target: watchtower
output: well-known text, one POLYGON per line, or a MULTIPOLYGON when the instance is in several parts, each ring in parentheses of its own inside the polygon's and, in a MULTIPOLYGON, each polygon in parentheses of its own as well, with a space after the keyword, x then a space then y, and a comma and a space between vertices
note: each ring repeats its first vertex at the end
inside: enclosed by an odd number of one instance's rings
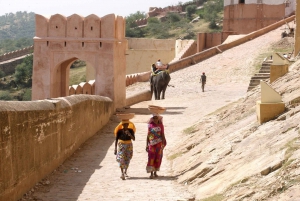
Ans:
POLYGON ((125 18, 111 14, 105 16, 101 18, 93 14, 85 17, 75 14, 68 17, 59 14, 53 15, 49 18, 36 14, 36 35, 34 38, 34 52, 33 69, 32 92, 32 100, 37 100, 49 98, 63 97, 69 95, 69 70, 72 63, 78 59, 86 61, 87 65, 92 68, 95 74, 95 94, 109 97, 114 101, 115 107, 121 107, 125 106, 126 92, 125 84, 126 70, 126 60, 125 53, 126 49, 125 30, 125 18))

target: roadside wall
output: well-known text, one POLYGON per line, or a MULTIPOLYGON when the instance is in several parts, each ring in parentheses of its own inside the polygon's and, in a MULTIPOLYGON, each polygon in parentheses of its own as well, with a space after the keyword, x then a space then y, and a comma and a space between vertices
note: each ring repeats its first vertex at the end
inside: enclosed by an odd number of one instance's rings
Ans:
POLYGON ((24 55, 33 53, 33 46, 29 46, 31 47, 28 47, 14 51, 1 55, 0 56, 0 62, 9 60, 15 58, 19 57, 24 55))
POLYGON ((233 41, 213 47, 195 54, 191 56, 187 57, 175 62, 171 63, 170 64, 169 68, 170 72, 173 72, 181 69, 195 64, 224 51, 244 43, 255 38, 265 34, 283 25, 285 25, 286 22, 290 22, 294 20, 296 16, 292 16, 280 21, 261 29, 246 35, 245 36, 233 41))
POLYGON ((24 56, 13 60, 12 62, 12 60, 8 62, 4 62, 0 63, 0 70, 1 70, 7 75, 15 73, 15 70, 16 66, 22 63, 24 58, 26 57, 24 56))
MULTIPOLYGON (((280 4, 273 5, 269 4, 251 3, 253 4, 242 3, 231 5, 225 6, 224 8, 223 31, 227 32, 228 31, 233 31, 239 34, 247 34, 277 22, 285 18, 286 17, 285 12, 285 5, 282 0, 280 4)), ((279 2, 281 0, 275 0, 279 2)))
POLYGON ((101 129, 109 120, 113 112, 113 104, 112 100, 106 97, 86 95, 71 96, 46 100, 18 102, 12 101, 0 101, 0 156, 1 160, 0 165, 0 200, 17 200, 33 186, 56 168, 76 150, 83 143, 101 129))
POLYGON ((128 42, 126 50, 126 75, 144 72, 151 70, 151 64, 156 62, 159 58, 164 63, 169 63, 175 56, 175 50, 176 40, 172 39, 156 39, 134 38, 127 38, 127 42, 128 42))

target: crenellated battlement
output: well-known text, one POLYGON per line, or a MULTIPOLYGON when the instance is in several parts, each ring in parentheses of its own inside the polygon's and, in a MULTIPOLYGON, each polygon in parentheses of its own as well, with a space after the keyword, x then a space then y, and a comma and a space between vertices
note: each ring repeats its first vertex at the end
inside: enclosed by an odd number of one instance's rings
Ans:
POLYGON ((12 59, 29 54, 33 52, 33 46, 30 46, 28 47, 14 51, 6 53, 2 55, 0 55, 0 62, 6 61, 12 59))
POLYGON ((126 66, 126 59, 125 54, 127 42, 125 38, 125 18, 113 14, 109 14, 102 17, 92 14, 85 17, 75 14, 67 17, 60 14, 53 15, 48 18, 44 16, 36 14, 36 31, 34 39, 34 52, 33 65, 32 88, 32 100, 39 100, 49 98, 63 97, 69 95, 69 69, 72 63, 76 60, 83 60, 87 63, 94 75, 95 79, 95 90, 94 94, 108 97, 112 99, 115 107, 123 107, 125 104, 126 88, 125 84, 126 66))
POLYGON ((51 16, 50 18, 40 15, 36 15, 36 28, 35 39, 40 38, 40 39, 45 38, 49 39, 62 38, 77 39, 99 39, 108 41, 108 38, 112 40, 116 38, 120 40, 124 39, 125 33, 125 20, 120 16, 115 16, 114 14, 110 14, 102 17, 101 18, 94 14, 92 14, 86 17, 83 17, 77 14, 74 14, 68 17, 66 17, 60 14, 56 14, 51 16))

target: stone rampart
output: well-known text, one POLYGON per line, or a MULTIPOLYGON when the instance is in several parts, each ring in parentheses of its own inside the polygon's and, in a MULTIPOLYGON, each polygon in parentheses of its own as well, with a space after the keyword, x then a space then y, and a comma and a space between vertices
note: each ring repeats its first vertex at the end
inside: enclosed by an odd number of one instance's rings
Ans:
POLYGON ((27 55, 28 54, 34 53, 33 52, 33 46, 30 46, 28 47, 11 52, 7 53, 6 53, 2 55, 0 55, 0 62, 6 61, 12 59, 27 55))
POLYGON ((24 57, 20 57, 20 58, 15 59, 9 62, 6 62, 0 63, 0 70, 2 70, 6 75, 13 74, 15 71, 15 69, 17 65, 22 63, 24 57))
MULTIPOLYGON (((95 80, 91 80, 87 82, 83 82, 78 85, 75 85, 69 86, 69 95, 75 95, 84 94, 95 95, 95 80)), ((134 74, 126 75, 126 80, 125 78, 126 83, 126 87, 131 85, 137 82, 144 82, 149 81, 149 78, 151 73, 150 71, 148 72, 138 73, 134 74)))
POLYGON ((142 91, 134 95, 130 96, 126 98, 126 106, 130 106, 143 101, 147 101, 151 100, 152 96, 151 91, 149 90, 145 90, 143 91, 142 91))
POLYGON ((112 100, 106 97, 85 95, 77 95, 67 97, 36 101, 16 102, 18 101, 1 101, 0 108, 0 155, 1 161, 0 166, 0 200, 18 200, 26 192, 42 179, 56 168, 65 160, 89 138, 99 131, 109 120, 113 112, 113 104, 112 100))
POLYGON ((136 25, 138 26, 142 26, 147 25, 148 19, 146 18, 141 18, 143 19, 135 20, 136 25))

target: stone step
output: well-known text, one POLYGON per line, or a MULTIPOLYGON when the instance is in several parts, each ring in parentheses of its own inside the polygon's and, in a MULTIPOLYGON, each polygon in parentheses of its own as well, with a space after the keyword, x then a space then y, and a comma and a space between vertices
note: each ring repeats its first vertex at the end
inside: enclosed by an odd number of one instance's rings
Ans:
POLYGON ((262 70, 269 69, 270 69, 270 66, 262 66, 260 69, 262 70))
POLYGON ((273 61, 271 60, 266 60, 268 61, 264 61, 261 65, 261 68, 260 68, 258 73, 256 73, 252 76, 249 84, 247 92, 254 88, 258 85, 260 84, 260 80, 266 80, 270 78, 270 65, 271 65, 273 61))
POLYGON ((254 77, 253 75, 251 79, 266 79, 270 78, 270 74, 264 75, 259 74, 255 74, 254 77))
POLYGON ((259 73, 269 73, 270 75, 270 70, 260 70, 259 73))
POLYGON ((252 80, 251 78, 249 85, 250 86, 254 86, 260 84, 260 80, 262 79, 252 80))
POLYGON ((255 86, 249 86, 247 90, 248 91, 249 91, 255 88, 257 85, 255 86))
POLYGON ((271 77, 269 76, 254 76, 250 79, 253 80, 263 80, 268 79, 271 77))

